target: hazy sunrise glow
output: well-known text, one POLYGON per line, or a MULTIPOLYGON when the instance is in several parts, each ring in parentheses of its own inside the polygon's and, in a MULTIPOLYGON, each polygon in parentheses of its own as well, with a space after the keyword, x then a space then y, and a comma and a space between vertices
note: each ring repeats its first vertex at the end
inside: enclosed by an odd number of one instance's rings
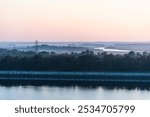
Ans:
POLYGON ((150 41, 150 0, 0 0, 0 41, 32 41, 36 40, 45 41, 106 41, 150 41))

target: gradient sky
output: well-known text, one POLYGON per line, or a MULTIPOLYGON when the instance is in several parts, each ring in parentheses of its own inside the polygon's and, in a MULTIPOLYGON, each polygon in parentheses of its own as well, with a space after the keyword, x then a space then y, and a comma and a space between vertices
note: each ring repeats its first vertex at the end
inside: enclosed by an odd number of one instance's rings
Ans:
POLYGON ((61 41, 150 41, 150 0, 0 0, 0 41, 32 41, 36 40, 43 41, 50 41, 54 42, 61 41))

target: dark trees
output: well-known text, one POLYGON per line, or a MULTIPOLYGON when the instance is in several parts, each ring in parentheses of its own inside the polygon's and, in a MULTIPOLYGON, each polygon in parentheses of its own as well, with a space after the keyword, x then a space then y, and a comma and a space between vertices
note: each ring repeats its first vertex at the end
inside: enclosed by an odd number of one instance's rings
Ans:
MULTIPOLYGON (((67 54, 60 54, 43 52, 37 53, 37 54, 29 52, 23 52, 23 56, 14 56, 8 55, 10 56, 1 55, 0 58, 0 70, 16 70, 35 71, 114 71, 128 72, 133 71, 150 72, 150 54, 145 52, 143 54, 141 53, 130 52, 127 54, 123 55, 119 55, 107 54, 106 52, 95 54, 91 51, 87 50, 87 51, 82 52, 79 54, 75 53, 67 54)), ((21 51, 19 53, 22 55, 21 51)))

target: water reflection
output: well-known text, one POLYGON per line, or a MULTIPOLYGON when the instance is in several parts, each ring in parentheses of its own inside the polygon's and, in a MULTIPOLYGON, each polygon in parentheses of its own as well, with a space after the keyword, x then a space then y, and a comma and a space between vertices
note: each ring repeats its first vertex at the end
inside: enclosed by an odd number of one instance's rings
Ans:
POLYGON ((38 90, 42 90, 41 89, 40 87, 44 86, 51 87, 69 88, 71 88, 76 89, 74 88, 79 87, 81 89, 98 89, 99 87, 103 87, 101 88, 109 90, 120 89, 133 90, 137 89, 138 90, 145 90, 150 91, 150 86, 149 82, 148 84, 137 83, 135 84, 131 84, 127 83, 125 84, 113 83, 115 84, 111 83, 103 83, 99 84, 101 83, 96 84, 84 83, 80 83, 82 82, 78 83, 74 82, 75 83, 60 82, 62 83, 55 82, 57 83, 53 82, 43 83, 39 84, 41 83, 35 83, 37 82, 33 83, 34 82, 30 83, 10 83, 6 82, 8 83, 1 82, 0 85, 5 87, 10 88, 16 86, 16 87, 20 86, 24 88, 28 88, 29 86, 33 86, 37 87, 34 89, 38 90))
POLYGON ((127 99, 142 99, 142 100, 146 99, 150 99, 150 88, 130 87, 120 87, 94 86, 91 85, 87 86, 74 85, 72 86, 60 86, 56 85, 46 86, 26 86, 28 85, 20 86, 6 86, 2 85, 4 86, 0 86, 0 99, 13 99, 37 100, 79 100, 101 100, 105 99, 108 100, 112 99, 110 100, 120 99, 118 100, 127 99))

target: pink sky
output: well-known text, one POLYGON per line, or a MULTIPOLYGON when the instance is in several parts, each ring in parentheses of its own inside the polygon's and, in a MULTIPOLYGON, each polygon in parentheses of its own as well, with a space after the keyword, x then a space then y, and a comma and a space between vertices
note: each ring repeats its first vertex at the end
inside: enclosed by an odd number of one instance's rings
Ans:
POLYGON ((0 0, 0 41, 32 41, 36 40, 43 41, 50 41, 54 42, 59 41, 150 41, 150 0, 0 0))

